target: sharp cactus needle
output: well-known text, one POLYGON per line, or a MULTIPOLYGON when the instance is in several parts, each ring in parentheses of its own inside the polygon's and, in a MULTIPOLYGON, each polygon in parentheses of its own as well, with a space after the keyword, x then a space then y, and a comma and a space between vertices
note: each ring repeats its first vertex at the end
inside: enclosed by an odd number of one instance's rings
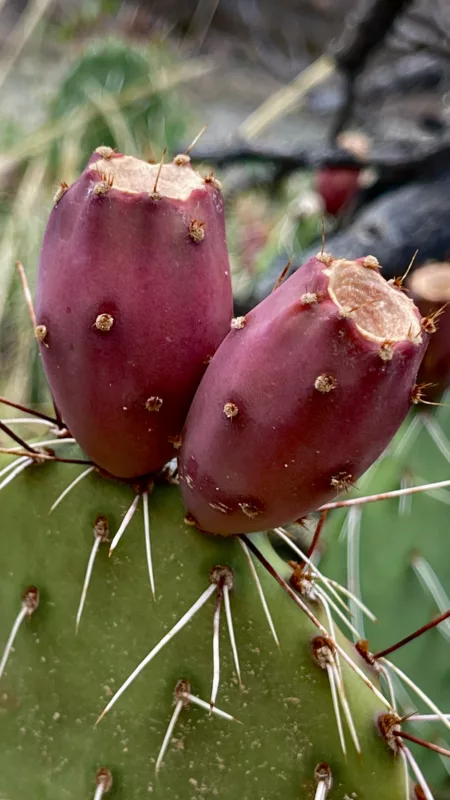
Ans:
POLYGON ((185 699, 179 699, 176 704, 167 728, 158 756, 155 767, 155 775, 157 776, 159 772, 172 737, 177 721, 185 703, 185 699))
POLYGON ((335 588, 329 586, 329 581, 319 570, 312 560, 292 541, 283 528, 273 528, 274 532, 298 555, 300 556, 311 569, 316 577, 321 580, 324 584, 335 597, 341 606, 349 613, 349 610, 346 604, 334 589, 335 588))
MULTIPOLYGON (((412 559, 412 566, 424 588, 430 593, 439 609, 443 614, 450 606, 450 600, 436 573, 426 559, 420 555, 415 554, 412 559)), ((439 625, 437 629, 444 637, 448 641, 450 641, 450 621, 445 621, 439 625)))
POLYGON ((257 572, 249 551, 243 540, 239 539, 240 544, 247 558, 252 576, 254 580, 269 627, 277 647, 281 647, 268 606, 263 591, 257 572))
MULTIPOLYGON (((358 596, 361 594, 360 581, 360 540, 361 518, 361 510, 356 507, 350 509, 348 517, 347 548, 347 583, 349 588, 354 596, 358 596)), ((353 618, 355 622, 355 626, 360 634, 356 638, 364 638, 364 619, 360 608, 356 605, 350 602, 350 607, 353 618)))
POLYGON ((32 297, 29 287, 28 281, 22 264, 20 261, 16 261, 16 265, 20 278, 25 299, 29 314, 33 327, 33 332, 37 326, 37 321, 35 313, 34 308, 32 297))
POLYGON ((112 774, 108 768, 103 767, 98 770, 96 777, 96 789, 94 797, 94 800, 102 800, 103 795, 109 792, 112 787, 113 782, 112 778, 112 774))
MULTIPOLYGON (((420 722, 431 721, 435 722, 441 719, 437 714, 413 714, 408 717, 408 722, 420 722)), ((450 714, 442 714, 446 719, 450 720, 450 714)))
POLYGON ((388 669, 383 665, 379 665, 379 669, 380 673, 383 677, 386 682, 389 692, 390 701, 392 706, 395 712, 397 709, 397 705, 394 687, 392 679, 388 669))
POLYGON ((79 605, 76 618, 76 633, 78 633, 79 626, 82 614, 93 569, 96 556, 101 542, 101 538, 96 536, 94 543, 92 547, 87 567, 84 581, 79 605))
POLYGON ((25 456, 23 456, 18 459, 11 462, 0 471, 0 479, 9 472, 10 472, 18 466, 26 461, 32 464, 32 459, 29 459, 25 456))
POLYGON ((325 800, 332 785, 332 777, 331 770, 328 764, 324 762, 320 762, 315 769, 315 778, 317 782, 317 786, 314 800, 325 800))
POLYGON ((36 587, 30 586, 25 592, 22 597, 22 603, 21 608, 15 620, 3 652, 0 662, 0 679, 1 679, 17 634, 24 619, 35 611, 39 603, 39 592, 36 587))
POLYGON ((240 686, 242 687, 242 684, 239 660, 234 631, 230 600, 230 588, 225 583, 223 591, 224 603, 228 629, 235 667, 236 672, 240 686))
POLYGON ((435 800, 433 795, 431 792, 423 774, 420 769, 414 757, 408 747, 404 746, 400 747, 400 752, 403 753, 406 760, 413 772, 425 796, 426 800, 435 800))
MULTIPOLYGON (((11 482, 23 471, 29 466, 33 463, 33 459, 25 457, 24 459, 20 458, 20 463, 16 462, 14 464, 14 469, 8 470, 9 472, 0 484, 0 491, 4 488, 11 482)), ((10 466, 8 464, 8 469, 10 466)))
MULTIPOLYGON (((189 693, 184 693, 183 695, 185 699, 193 704, 198 706, 204 710, 211 711, 210 704, 198 697, 189 693)), ((236 722, 242 724, 241 722, 231 715, 214 706, 212 710, 212 714, 227 720, 236 722)))
POLYGON ((135 679, 145 667, 178 632, 187 624, 188 624, 199 610, 207 601, 217 589, 217 585, 212 583, 202 594, 186 613, 180 619, 140 663, 130 675, 115 694, 97 720, 96 725, 105 716, 128 687, 135 679))
POLYGON ((338 698, 336 680, 336 673, 337 669, 335 665, 329 662, 326 667, 330 686, 335 717, 341 746, 344 756, 346 756, 346 746, 345 739, 340 711, 340 707, 338 698))
POLYGON ((216 602, 213 619, 213 677, 210 704, 210 712, 214 707, 218 691, 220 679, 220 652, 219 645, 220 623, 220 616, 223 594, 223 584, 217 586, 217 593, 216 602))
POLYGON ((419 485, 377 494, 360 497, 352 498, 345 500, 328 503, 320 507, 319 511, 330 510, 338 508, 355 506, 400 497, 404 495, 422 492, 427 492, 431 490, 450 487, 450 479, 441 481, 419 485))
POLYGON ((327 786, 325 781, 320 781, 317 785, 316 792, 314 798, 314 800, 326 800, 327 792, 327 786))
MULTIPOLYGON (((249 538, 245 535, 241 535, 247 546, 255 555, 269 573, 302 610, 319 631, 328 638, 329 636, 328 632, 301 598, 282 577, 276 571, 270 563, 249 538)), ((350 657, 338 642, 334 641, 333 645, 343 659, 348 665, 360 678, 383 704, 390 710, 392 710, 391 704, 370 680, 367 676, 350 657)))
POLYGON ((95 560, 100 544, 107 541, 108 531, 108 523, 105 517, 101 516, 97 518, 93 531, 95 539, 91 551, 86 571, 78 610, 76 618, 76 633, 78 633, 79 626, 86 598, 89 585, 91 578, 95 560))
POLYGON ((361 639, 359 632, 352 624, 349 620, 341 610, 334 602, 331 598, 327 596, 322 588, 316 584, 314 587, 314 589, 318 596, 329 605, 353 634, 357 639, 361 639))
POLYGON ((137 508, 139 501, 141 495, 137 494, 128 510, 125 515, 120 526, 111 543, 109 553, 110 557, 117 546, 124 533, 130 522, 137 508))
POLYGON ((381 660, 388 666, 388 668, 398 675, 404 683, 411 688, 414 693, 437 715, 440 721, 450 730, 450 718, 445 716, 431 699, 399 668, 391 662, 384 659, 381 660))
POLYGON ((55 417, 51 417, 42 413, 29 408, 21 404, 13 402, 2 396, 0 396, 0 403, 16 409, 25 413, 29 414, 34 417, 48 421, 52 425, 58 426, 58 419, 55 417))
POLYGON ((43 425, 47 427, 52 427, 54 423, 42 418, 35 418, 8 418, 1 421, 10 424, 25 424, 29 426, 38 425, 43 425))
POLYGON ((439 450, 446 460, 450 463, 450 444, 439 424, 433 416, 427 413, 423 413, 421 416, 422 422, 427 431, 439 450))
POLYGON ((153 567, 151 548, 150 523, 148 499, 148 492, 144 492, 142 495, 143 503, 144 529, 145 542, 146 554, 149 578, 153 598, 155 599, 155 587, 153 567))
MULTIPOLYGON (((330 653, 330 658, 334 672, 335 685, 339 698, 350 732, 355 748, 360 755, 361 749, 354 722, 345 692, 340 665, 338 653, 334 654, 330 653)), ((330 635, 333 642, 336 638, 336 634, 333 620, 330 612, 329 601, 319 589, 319 597, 325 609, 330 629, 330 635)), ((317 586, 315 591, 318 591, 317 586)))
POLYGON ((58 506, 67 495, 74 489, 77 484, 89 474, 94 471, 94 467, 89 467, 76 477, 69 485, 58 497, 51 507, 48 513, 52 513, 58 506))
POLYGON ((336 581, 329 578, 327 578, 329 584, 336 588, 340 592, 352 600, 363 612, 371 621, 376 622, 377 620, 376 616, 373 613, 355 594, 346 587, 343 586, 336 581))

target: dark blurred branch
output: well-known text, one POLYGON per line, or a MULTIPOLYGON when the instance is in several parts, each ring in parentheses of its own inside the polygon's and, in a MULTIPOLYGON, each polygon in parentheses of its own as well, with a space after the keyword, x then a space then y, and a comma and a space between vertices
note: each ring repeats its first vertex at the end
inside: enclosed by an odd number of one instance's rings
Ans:
POLYGON ((309 169, 321 166, 350 167, 371 167, 377 170, 378 174, 393 184, 401 182, 409 177, 414 177, 450 166, 450 132, 446 132, 429 142, 387 142, 375 147, 366 159, 358 158, 345 150, 330 146, 289 148, 275 147, 257 142, 236 141, 219 151, 196 148, 195 157, 197 161, 207 161, 222 167, 226 165, 242 162, 273 163, 286 174, 295 170, 305 168, 309 169))
POLYGON ((333 50, 333 54, 338 68, 343 76, 345 83, 344 101, 335 118, 330 131, 330 139, 333 143, 351 115, 354 99, 354 86, 356 78, 363 71, 370 56, 383 42, 399 15, 411 4, 412 0, 367 0, 357 18, 353 12, 349 17, 343 33, 333 50))

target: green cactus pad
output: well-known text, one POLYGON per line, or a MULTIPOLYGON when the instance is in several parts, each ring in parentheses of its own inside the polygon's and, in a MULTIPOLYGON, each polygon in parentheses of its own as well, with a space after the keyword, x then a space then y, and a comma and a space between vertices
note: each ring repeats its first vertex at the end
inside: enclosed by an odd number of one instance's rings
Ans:
MULTIPOLYGON (((94 797, 96 771, 103 766, 111 770, 114 785, 107 796, 119 800, 219 798, 223 800, 313 800, 316 792, 315 766, 327 761, 334 777, 329 800, 403 800, 405 792, 402 766, 376 732, 375 718, 384 707, 358 677, 342 663, 343 678, 363 753, 359 757, 346 730, 347 759, 340 748, 327 674, 312 659, 311 640, 318 632, 303 612, 257 562, 255 566, 281 645, 275 645, 246 556, 238 540, 207 537, 186 524, 177 486, 158 486, 149 499, 150 521, 156 600, 152 599, 145 549, 142 501, 111 558, 106 543, 99 546, 78 635, 75 631, 75 619, 89 555, 94 542, 93 525, 99 514, 108 517, 111 539, 134 498, 131 488, 92 474, 83 479, 50 515, 49 507, 83 468, 66 464, 45 464, 28 468, 0 492, 0 515, 2 522, 0 652, 20 608, 22 592, 31 584, 40 590, 40 606, 22 623, 0 683, 0 797, 10 800, 76 800, 94 797), (237 681, 223 604, 220 623, 220 683, 216 706, 236 718, 236 722, 217 717, 191 703, 182 709, 160 771, 155 778, 155 763, 174 708, 174 687, 181 678, 190 681, 191 693, 209 702, 212 679, 214 595, 145 668, 96 728, 96 719, 129 674, 210 585, 209 573, 214 565, 228 565, 235 579, 230 599, 243 685, 237 681)), ((288 576, 289 568, 272 552, 263 535, 253 539, 280 572, 288 576)), ((78 452, 68 446, 57 448, 60 456, 78 452)), ((310 607, 326 626, 326 620, 315 605, 310 607)))

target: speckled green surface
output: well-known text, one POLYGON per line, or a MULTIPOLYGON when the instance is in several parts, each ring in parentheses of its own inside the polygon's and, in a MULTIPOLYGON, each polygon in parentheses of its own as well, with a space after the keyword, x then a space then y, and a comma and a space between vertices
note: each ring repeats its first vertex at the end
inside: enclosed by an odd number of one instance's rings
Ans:
POLYGON ((313 800, 315 789, 313 770, 320 760, 329 762, 335 779, 330 800, 396 800, 404 797, 401 765, 396 763, 375 731, 374 718, 382 706, 358 678, 344 668, 345 683, 362 744, 363 758, 358 757, 347 735, 348 757, 344 760, 340 748, 327 677, 312 659, 310 641, 315 629, 291 599, 258 564, 257 568, 281 643, 279 650, 271 635, 245 556, 237 540, 206 537, 185 523, 177 486, 157 488, 149 501, 157 602, 152 599, 148 578, 141 504, 112 558, 108 559, 108 545, 100 545, 79 633, 75 636, 75 618, 97 515, 106 513, 113 535, 133 498, 131 489, 92 475, 79 484, 50 516, 49 507, 66 485, 84 468, 65 465, 31 467, 0 493, 1 545, 1 648, 20 607, 20 593, 31 583, 41 591, 40 608, 22 625, 0 686, 0 797, 4 800, 72 800, 94 797, 96 769, 104 764, 111 769, 115 785, 108 796, 117 800, 220 798, 224 800, 271 800, 286 798, 313 800), (209 570, 216 564, 230 565, 236 577, 231 602, 244 687, 238 688, 224 614, 221 620, 221 679, 217 705, 244 724, 222 720, 192 706, 183 710, 159 776, 155 779, 155 763, 173 708, 173 688, 180 678, 190 679, 193 693, 208 701, 212 677, 212 623, 215 598, 211 598, 188 625, 146 668, 97 727, 94 722, 116 689, 151 649, 209 585, 209 570))

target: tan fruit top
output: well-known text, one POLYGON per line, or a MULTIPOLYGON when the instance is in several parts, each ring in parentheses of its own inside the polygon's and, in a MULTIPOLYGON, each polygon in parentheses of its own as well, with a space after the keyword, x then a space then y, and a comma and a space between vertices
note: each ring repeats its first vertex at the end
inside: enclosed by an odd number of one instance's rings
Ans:
POLYGON ((328 292, 331 298, 339 307, 343 315, 351 317, 364 337, 372 341, 383 343, 387 341, 392 342, 411 340, 417 343, 421 342, 421 325, 413 302, 404 292, 388 283, 374 266, 375 259, 368 257, 367 262, 370 266, 360 263, 343 259, 333 260, 324 271, 329 278, 328 292))
POLYGON ((194 189, 204 188, 204 179, 188 165, 178 165, 174 163, 163 164, 159 176, 160 164, 151 164, 131 156, 121 156, 98 160, 88 168, 92 173, 98 173, 101 178, 111 182, 114 189, 128 193, 143 193, 154 194, 155 186, 158 196, 186 200, 194 189))
POLYGON ((412 275, 409 281, 409 287, 416 296, 432 302, 443 303, 450 300, 450 263, 433 263, 416 270, 412 275))

